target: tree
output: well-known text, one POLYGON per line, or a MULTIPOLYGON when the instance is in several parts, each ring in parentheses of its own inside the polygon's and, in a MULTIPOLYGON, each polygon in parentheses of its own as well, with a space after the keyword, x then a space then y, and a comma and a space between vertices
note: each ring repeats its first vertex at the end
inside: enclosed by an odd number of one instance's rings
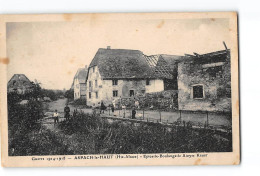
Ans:
POLYGON ((73 99, 74 97, 74 90, 70 89, 66 91, 64 96, 66 97, 64 98, 73 99))

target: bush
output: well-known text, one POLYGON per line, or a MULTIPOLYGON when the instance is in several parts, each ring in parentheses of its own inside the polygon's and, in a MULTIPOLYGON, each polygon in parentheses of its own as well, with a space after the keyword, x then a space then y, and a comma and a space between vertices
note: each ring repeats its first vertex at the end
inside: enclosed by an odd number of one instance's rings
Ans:
POLYGON ((8 133, 9 151, 11 155, 26 155, 28 150, 30 149, 29 136, 32 132, 37 131, 41 128, 40 124, 36 122, 41 118, 43 117, 43 114, 42 103, 33 99, 28 100, 30 101, 25 105, 21 105, 16 102, 18 102, 17 98, 18 96, 14 94, 8 94, 8 133), (13 151, 15 152, 10 152, 13 151))
POLYGON ((61 95, 62 97, 64 93, 60 90, 56 90, 42 89, 41 94, 42 99, 44 97, 48 97, 53 101, 54 101, 61 97, 61 95))

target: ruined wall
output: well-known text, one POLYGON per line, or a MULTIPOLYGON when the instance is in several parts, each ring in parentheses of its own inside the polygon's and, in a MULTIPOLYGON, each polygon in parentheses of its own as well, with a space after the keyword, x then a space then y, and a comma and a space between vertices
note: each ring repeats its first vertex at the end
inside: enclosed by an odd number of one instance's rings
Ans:
POLYGON ((231 112, 231 98, 230 96, 231 92, 230 86, 231 88, 230 60, 228 56, 225 61, 224 65, 222 65, 222 71, 216 69, 216 74, 213 72, 212 74, 212 69, 206 68, 201 64, 196 63, 192 61, 179 62, 178 67, 178 104, 180 110, 190 110, 195 111, 199 110, 208 111, 220 111, 231 112), (204 88, 204 97, 201 99, 195 99, 191 96, 193 96, 193 91, 192 86, 197 84, 201 84, 204 88))

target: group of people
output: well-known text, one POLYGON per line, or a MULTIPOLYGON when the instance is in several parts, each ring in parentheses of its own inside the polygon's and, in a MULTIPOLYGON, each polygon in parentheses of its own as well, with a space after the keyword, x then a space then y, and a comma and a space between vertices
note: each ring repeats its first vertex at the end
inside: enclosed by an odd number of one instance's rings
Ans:
MULTIPOLYGON (((70 109, 68 105, 67 103, 64 109, 64 117, 67 121, 70 117, 70 109)), ((59 122, 60 114, 58 112, 56 108, 55 111, 53 114, 54 124, 60 123, 59 122)))
MULTIPOLYGON (((132 119, 135 119, 136 117, 135 118, 136 114, 136 108, 139 108, 139 102, 137 101, 136 100, 135 105, 132 109, 132 114, 131 112, 132 119)), ((104 103, 105 102, 101 101, 100 108, 100 114, 104 113, 107 108, 104 103)), ((110 109, 111 107, 111 111, 114 115, 116 104, 115 100, 112 101, 112 104, 109 105, 110 109)), ((96 108, 94 103, 93 106, 93 115, 96 114, 96 108)), ((125 105, 122 105, 122 110, 124 110, 124 116, 122 117, 125 117, 125 113, 126 107, 125 105)))
MULTIPOLYGON (((70 119, 71 115, 70 114, 70 108, 67 103, 66 106, 64 108, 64 117, 66 120, 70 119)), ((54 124, 60 123, 59 122, 60 114, 58 112, 56 108, 55 111, 53 114, 54 124)), ((137 101, 135 101, 135 105, 132 109, 132 113, 131 114, 132 119, 135 119, 136 113, 136 108, 139 108, 139 102, 137 101)), ((101 101, 100 108, 100 114, 104 113, 104 112, 107 108, 104 103, 105 102, 101 101)), ((113 100, 111 105, 110 106, 112 113, 114 113, 115 112, 116 102, 117 101, 113 100)), ((93 115, 97 114, 96 113, 96 108, 94 104, 93 105, 93 115)), ((125 113, 126 107, 125 105, 124 105, 122 105, 122 109, 124 110, 125 113)))

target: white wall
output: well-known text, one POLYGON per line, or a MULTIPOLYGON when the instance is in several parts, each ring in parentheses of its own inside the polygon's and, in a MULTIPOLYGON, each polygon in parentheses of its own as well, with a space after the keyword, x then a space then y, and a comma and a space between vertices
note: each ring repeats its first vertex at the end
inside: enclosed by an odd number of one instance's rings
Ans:
POLYGON ((101 102, 103 95, 101 94, 103 94, 102 90, 104 90, 103 87, 103 81, 100 74, 97 66, 95 66, 95 70, 93 73, 93 67, 89 68, 88 81, 87 79, 86 87, 86 91, 87 105, 92 106, 93 106, 93 104, 97 105, 100 101, 101 102), (92 86, 90 89, 89 85, 89 81, 91 81, 92 86), (98 92, 98 98, 96 98, 96 92, 98 92), (95 80, 97 80, 97 87, 95 84, 95 80), (91 92, 91 99, 89 96, 89 92, 91 92))
POLYGON ((74 100, 75 100, 80 98, 80 85, 78 79, 76 79, 78 78, 74 79, 74 100))
POLYGON ((163 91, 164 89, 164 84, 163 80, 155 79, 157 80, 150 80, 150 85, 146 85, 145 87, 146 89, 146 93, 150 93, 163 91))

